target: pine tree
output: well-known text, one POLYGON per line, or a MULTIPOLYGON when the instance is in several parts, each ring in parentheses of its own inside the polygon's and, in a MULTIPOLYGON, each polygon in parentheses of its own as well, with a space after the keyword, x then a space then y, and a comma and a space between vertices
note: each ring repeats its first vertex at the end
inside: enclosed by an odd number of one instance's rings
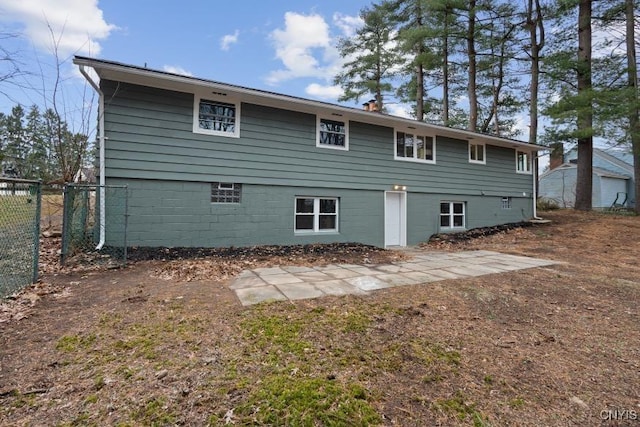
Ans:
POLYGON ((393 39, 393 26, 388 12, 379 4, 372 7, 363 9, 360 14, 364 24, 356 33, 354 37, 341 39, 338 45, 341 57, 348 59, 344 66, 344 70, 335 77, 334 82, 343 88, 344 94, 340 97, 339 101, 355 100, 357 101, 364 96, 373 96, 378 111, 384 111, 384 96, 393 92, 393 86, 390 80, 399 72, 396 44, 393 39))
POLYGON ((461 50, 462 28, 458 21, 465 5, 464 0, 388 0, 388 9, 393 11, 394 20, 397 22, 399 47, 405 59, 403 67, 403 82, 398 89, 398 95, 404 101, 413 104, 416 119, 435 123, 450 124, 450 115, 452 111, 460 112, 451 103, 452 94, 460 84, 459 72, 460 68, 453 58, 461 50))
POLYGON ((30 148, 26 158, 28 166, 28 170, 26 177, 33 179, 39 179, 47 182, 53 178, 53 166, 49 148, 46 142, 46 131, 39 108, 33 104, 26 118, 25 134, 29 142, 30 148))
POLYGON ((636 213, 640 214, 640 110, 640 95, 638 83, 638 64, 636 55, 637 51, 635 25, 636 7, 633 0, 625 0, 625 41, 627 57, 627 68, 629 103, 630 107, 628 113, 629 131, 634 162, 635 196, 635 209, 636 213))
POLYGON ((529 42, 527 51, 530 67, 529 117, 529 135, 528 142, 535 145, 538 141, 539 105, 540 69, 541 57, 541 53, 545 45, 545 31, 543 11, 540 0, 527 0, 525 12, 525 24, 529 34, 529 42))
POLYGON ((3 151, 3 175, 18 178, 24 178, 26 173, 26 159, 28 151, 28 147, 25 130, 23 126, 23 122, 25 114, 24 110, 19 104, 13 107, 10 115, 5 117, 5 127, 6 141, 3 151))
POLYGON ((517 57, 521 48, 522 28, 521 15, 516 7, 511 3, 505 3, 488 0, 482 4, 482 19, 479 23, 479 27, 477 39, 477 81, 476 94, 479 105, 479 131, 483 133, 490 133, 503 136, 516 136, 516 116, 524 107, 520 74, 515 72, 517 57))

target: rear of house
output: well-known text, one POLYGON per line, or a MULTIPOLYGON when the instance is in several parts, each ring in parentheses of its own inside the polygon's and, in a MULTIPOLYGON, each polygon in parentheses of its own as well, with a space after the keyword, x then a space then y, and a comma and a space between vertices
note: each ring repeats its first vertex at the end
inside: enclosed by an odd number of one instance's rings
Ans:
MULTIPOLYGON (((411 245, 424 241, 433 234, 527 220, 533 216, 533 180, 531 160, 539 147, 516 141, 446 128, 377 113, 214 82, 107 61, 76 57, 77 65, 93 68, 99 74, 102 103, 101 136, 104 146, 101 181, 108 185, 128 185, 129 193, 127 242, 132 246, 208 247, 345 242, 356 242, 383 247, 411 245)), ((106 229, 107 244, 111 236, 106 229)))

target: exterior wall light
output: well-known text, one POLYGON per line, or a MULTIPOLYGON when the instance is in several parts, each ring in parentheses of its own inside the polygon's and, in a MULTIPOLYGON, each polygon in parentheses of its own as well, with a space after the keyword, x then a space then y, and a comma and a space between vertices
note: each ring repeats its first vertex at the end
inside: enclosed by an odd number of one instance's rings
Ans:
POLYGON ((402 185, 396 185, 398 184, 394 185, 393 186, 393 190, 398 191, 406 191, 407 189, 407 187, 402 185))

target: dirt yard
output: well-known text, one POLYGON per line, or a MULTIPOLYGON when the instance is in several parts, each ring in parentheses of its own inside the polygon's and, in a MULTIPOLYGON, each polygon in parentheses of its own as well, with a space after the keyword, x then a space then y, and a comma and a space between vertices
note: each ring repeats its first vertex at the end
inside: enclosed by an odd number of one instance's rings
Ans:
POLYGON ((425 244, 425 250, 453 251, 483 249, 563 261, 551 267, 386 289, 363 296, 334 297, 242 307, 227 284, 243 268, 272 265, 316 265, 328 263, 383 263, 403 257, 398 252, 335 245, 323 251, 209 253, 194 253, 199 259, 183 259, 169 254, 163 259, 134 262, 122 270, 78 269, 63 271, 54 266, 55 248, 45 247, 43 280, 12 300, 0 303, 0 425, 140 425, 523 426, 640 426, 640 217, 557 211, 540 213, 552 222, 459 242, 441 241, 425 244))

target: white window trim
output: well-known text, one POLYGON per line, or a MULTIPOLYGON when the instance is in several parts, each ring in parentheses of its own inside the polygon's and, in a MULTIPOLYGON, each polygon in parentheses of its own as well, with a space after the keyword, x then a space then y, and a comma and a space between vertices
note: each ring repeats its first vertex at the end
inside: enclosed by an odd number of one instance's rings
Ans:
POLYGON ((316 115, 316 147, 336 150, 349 151, 349 120, 343 117, 342 115, 338 116, 316 115), (324 144, 320 144, 321 120, 327 120, 332 121, 343 122, 345 127, 345 146, 343 147, 334 145, 324 144))
POLYGON ((431 164, 436 164, 436 135, 428 134, 420 134, 416 132, 412 129, 394 129, 394 142, 393 146, 394 154, 394 160, 406 161, 413 162, 431 164), (413 149, 414 156, 413 158, 401 157, 397 155, 397 143, 398 131, 407 134, 411 134, 414 138, 417 136, 427 137, 431 137, 433 142, 433 160, 420 159, 415 157, 416 155, 415 144, 413 149))
POLYGON ((469 141, 468 144, 468 159, 469 163, 480 164, 486 164, 487 153, 486 152, 486 144, 484 143, 473 142, 469 141), (472 147, 473 145, 482 147, 483 155, 483 159, 482 161, 476 160, 472 160, 471 155, 472 151, 472 147))
MULTIPOLYGON (((444 215, 441 213, 439 213, 438 220, 439 228, 445 230, 461 230, 466 229, 467 219, 466 202, 458 201, 441 201, 440 204, 447 203, 450 205, 450 210, 448 215, 449 219, 450 226, 440 226, 440 218, 444 215), (463 212, 462 211, 463 221, 463 226, 453 226, 454 222, 453 220, 454 214, 453 205, 455 204, 462 204, 463 212)), ((460 215, 459 213, 455 215, 460 215)))
POLYGON ((532 156, 531 152, 516 149, 515 152, 516 172, 520 174, 532 175, 532 156), (528 170, 523 170, 518 166, 520 166, 518 157, 519 153, 524 153, 527 157, 527 164, 528 170))
POLYGON ((193 133, 220 136, 234 138, 240 138, 241 109, 240 102, 233 99, 228 99, 224 97, 213 95, 209 96, 209 95, 202 96, 201 94, 194 94, 193 121, 193 133), (200 128, 199 123, 199 118, 200 104, 201 100, 225 103, 234 105, 235 109, 235 125, 233 133, 204 129, 200 128))
MULTIPOLYGON (((294 199, 294 233, 297 235, 324 234, 339 234, 339 218, 340 200, 336 197, 312 196, 296 196, 294 199), (314 213, 313 211, 314 223, 313 230, 296 230, 297 204, 297 199, 314 199, 314 213), (320 205, 320 199, 329 200, 335 200, 336 204, 336 211, 335 215, 336 219, 336 229, 321 230, 319 229, 320 205)), ((304 214, 309 216, 312 214, 304 214)))

